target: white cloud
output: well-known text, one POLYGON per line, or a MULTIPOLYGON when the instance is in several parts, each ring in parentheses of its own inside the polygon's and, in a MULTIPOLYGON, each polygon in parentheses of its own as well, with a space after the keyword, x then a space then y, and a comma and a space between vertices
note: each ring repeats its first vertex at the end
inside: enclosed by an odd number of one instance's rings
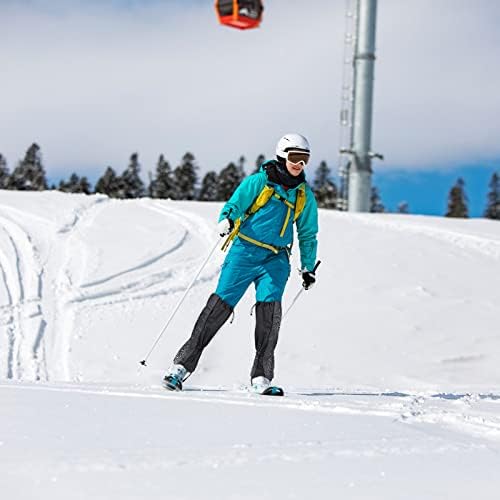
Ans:
MULTIPOLYGON (((344 2, 327 0, 267 0, 264 23, 259 30, 242 32, 217 25, 212 1, 165 0, 145 1, 10 1, 0 3, 2 26, 0 89, 0 150, 13 166, 34 139, 41 144, 50 175, 65 175, 71 170, 100 172, 109 164, 121 171, 133 151, 139 151, 145 170, 152 169, 161 152, 175 165, 188 149, 195 154, 203 170, 217 169, 244 154, 252 164, 259 153, 272 154, 276 140, 286 131, 299 130, 310 137, 316 162, 326 158, 332 167, 336 165, 339 130, 338 124, 344 27, 344 2)), ((378 22, 373 149, 386 154, 386 165, 412 167, 471 162, 500 156, 499 126, 500 38, 495 23, 500 13, 500 4, 491 1, 427 0, 380 0, 378 22)))
POLYGON ((500 155, 500 122, 497 117, 500 110, 500 95, 497 90, 500 82, 500 35, 495 25, 500 15, 500 4, 484 0, 476 2, 462 1, 420 1, 408 12, 407 2, 392 1, 380 2, 376 94, 376 120, 375 139, 378 148, 383 148, 393 162, 405 165, 423 165, 476 162, 500 155))

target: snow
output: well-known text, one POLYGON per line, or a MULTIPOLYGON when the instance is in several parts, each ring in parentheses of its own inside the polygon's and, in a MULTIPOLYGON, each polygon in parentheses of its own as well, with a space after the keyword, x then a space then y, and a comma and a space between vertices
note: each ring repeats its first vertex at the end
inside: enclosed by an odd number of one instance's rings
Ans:
MULTIPOLYGON (((497 475, 500 446, 500 340, 498 321, 500 258, 500 223, 486 220, 456 220, 418 216, 321 212, 318 282, 312 290, 303 293, 283 323, 277 352, 276 380, 288 392, 284 398, 265 398, 244 392, 253 358, 253 290, 249 290, 237 309, 233 324, 226 324, 204 354, 184 393, 166 393, 160 386, 162 376, 216 284, 224 253, 216 251, 144 368, 139 365, 217 239, 215 229, 220 204, 150 200, 117 201, 98 196, 0 191, 0 488, 2 498, 37 499, 97 498, 248 499, 330 498, 439 499, 499 498, 500 482, 497 475)), ((300 289, 299 275, 292 274, 284 300, 285 308, 300 289)))

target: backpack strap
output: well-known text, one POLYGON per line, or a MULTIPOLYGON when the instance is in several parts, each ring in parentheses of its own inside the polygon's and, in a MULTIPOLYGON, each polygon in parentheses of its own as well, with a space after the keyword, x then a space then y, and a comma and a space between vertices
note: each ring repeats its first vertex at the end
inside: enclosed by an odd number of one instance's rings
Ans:
POLYGON ((305 183, 298 188, 297 192, 295 204, 290 203, 290 202, 275 192, 274 196, 284 203, 288 208, 284 223, 280 232, 280 237, 283 237, 284 235, 290 219, 291 211, 294 210, 293 222, 295 222, 302 212, 305 206, 306 198, 305 187, 305 183))
POLYGON ((247 217, 252 214, 256 212, 266 204, 272 196, 280 196, 275 194, 275 188, 267 184, 266 184, 249 209, 246 213, 247 217))
POLYGON ((234 227, 232 231, 228 236, 224 242, 221 248, 221 250, 225 252, 228 248, 230 244, 235 238, 238 235, 241 223, 241 218, 238 218, 234 223, 234 227))
POLYGON ((297 192, 297 195, 295 205, 294 222, 296 221, 304 209, 305 208, 306 200, 306 185, 304 182, 299 188, 297 192))

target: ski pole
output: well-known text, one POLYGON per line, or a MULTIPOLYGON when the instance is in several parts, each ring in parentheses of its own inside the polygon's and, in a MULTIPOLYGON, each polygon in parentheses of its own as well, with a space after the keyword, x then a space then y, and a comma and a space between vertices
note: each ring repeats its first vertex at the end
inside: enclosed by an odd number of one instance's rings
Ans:
POLYGON ((201 266, 190 284, 177 304, 166 323, 161 332, 152 346, 150 350, 144 359, 140 361, 140 365, 147 366, 146 362, 158 343, 170 324, 181 305, 206 265, 219 245, 220 241, 219 239, 216 243, 201 266))
MULTIPOLYGON (((282 320, 285 318, 305 289, 303 285, 298 293, 297 293, 292 302, 283 315, 282 320)), ((312 272, 315 273, 316 269, 317 269, 321 262, 322 261, 318 260, 312 272)))

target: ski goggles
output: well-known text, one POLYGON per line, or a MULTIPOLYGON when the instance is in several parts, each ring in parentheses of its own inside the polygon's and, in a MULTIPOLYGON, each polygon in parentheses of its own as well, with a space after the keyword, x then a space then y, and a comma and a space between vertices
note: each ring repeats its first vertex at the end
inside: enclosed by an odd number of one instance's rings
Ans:
POLYGON ((286 158, 290 163, 297 164, 302 163, 304 167, 306 166, 308 162, 310 157, 310 153, 306 151, 295 151, 291 150, 293 151, 288 151, 286 154, 286 158))

